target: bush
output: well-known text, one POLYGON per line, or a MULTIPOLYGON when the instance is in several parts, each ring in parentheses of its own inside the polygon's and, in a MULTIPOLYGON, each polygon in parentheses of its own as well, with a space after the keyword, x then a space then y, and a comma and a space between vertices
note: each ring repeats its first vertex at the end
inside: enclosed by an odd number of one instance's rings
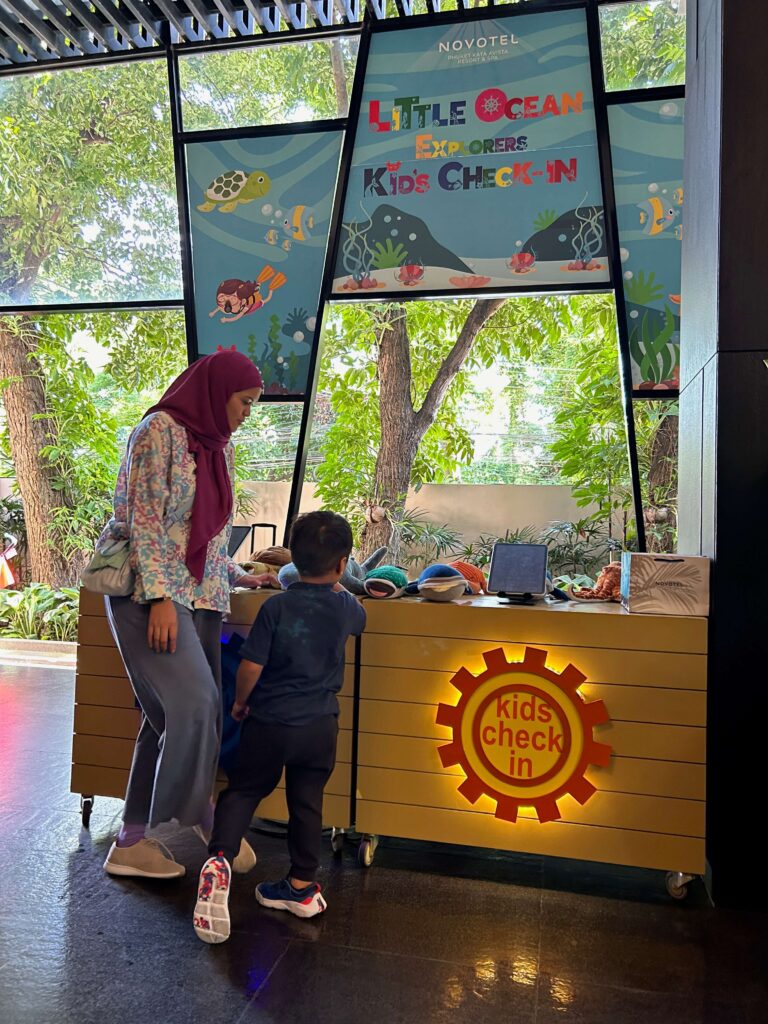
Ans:
POLYGON ((79 591, 74 588, 52 589, 43 584, 33 583, 24 590, 0 590, 0 637, 8 638, 71 641, 76 640, 78 613, 79 591))

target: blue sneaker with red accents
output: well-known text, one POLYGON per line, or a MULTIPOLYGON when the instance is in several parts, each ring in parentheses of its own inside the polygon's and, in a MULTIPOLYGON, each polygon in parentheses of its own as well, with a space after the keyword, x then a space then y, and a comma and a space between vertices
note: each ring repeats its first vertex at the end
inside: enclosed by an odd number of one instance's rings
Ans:
POLYGON ((327 903, 321 893, 321 888, 319 884, 315 883, 303 889, 294 889, 286 878, 278 882, 262 882, 256 887, 255 894, 257 901, 263 906, 274 909, 285 910, 299 917, 306 918, 313 917, 327 910, 327 903))
POLYGON ((225 857, 217 856, 208 859, 201 870, 197 897, 193 920, 194 931, 202 941, 211 944, 225 942, 230 936, 230 920, 228 906, 231 878, 231 867, 225 857))

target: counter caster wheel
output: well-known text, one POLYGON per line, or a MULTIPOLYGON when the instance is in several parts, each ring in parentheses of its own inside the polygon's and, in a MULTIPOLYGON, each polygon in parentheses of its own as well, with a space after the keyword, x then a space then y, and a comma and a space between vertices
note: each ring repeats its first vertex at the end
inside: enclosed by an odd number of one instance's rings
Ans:
POLYGON ((81 796, 80 803, 81 818, 83 827, 88 829, 94 802, 94 798, 91 796, 81 796))
POLYGON ((373 863, 378 842, 377 836, 364 836, 360 843, 358 850, 358 864, 362 867, 367 869, 371 867, 373 863))
POLYGON ((331 835, 331 845, 334 855, 338 857, 341 856, 344 847, 345 835, 344 829, 339 829, 333 828, 331 835))
POLYGON ((668 872, 666 875, 666 888, 668 893, 673 899, 680 900, 684 900, 688 894, 688 883, 692 880, 694 876, 679 872, 668 872))

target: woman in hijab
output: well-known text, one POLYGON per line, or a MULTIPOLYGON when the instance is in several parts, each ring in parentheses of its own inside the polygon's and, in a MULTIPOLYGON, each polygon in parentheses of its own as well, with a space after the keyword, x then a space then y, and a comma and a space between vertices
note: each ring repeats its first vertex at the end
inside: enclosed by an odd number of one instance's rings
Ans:
MULTIPOLYGON (((248 357, 233 350, 217 352, 194 363, 177 378, 132 433, 116 485, 113 517, 101 540, 127 537, 136 581, 131 597, 106 598, 109 623, 143 714, 126 794, 122 828, 105 861, 105 871, 114 875, 159 878, 179 877, 185 873, 165 846, 145 835, 147 827, 174 820, 182 826, 194 826, 206 843, 213 819, 211 799, 218 760, 222 721, 220 635, 222 616, 228 612, 231 585, 258 587, 263 580, 236 567, 227 551, 233 516, 233 449, 230 436, 245 420, 264 389, 261 374, 248 357)), ((240 870, 250 870, 256 857, 245 842, 237 859, 240 870)))

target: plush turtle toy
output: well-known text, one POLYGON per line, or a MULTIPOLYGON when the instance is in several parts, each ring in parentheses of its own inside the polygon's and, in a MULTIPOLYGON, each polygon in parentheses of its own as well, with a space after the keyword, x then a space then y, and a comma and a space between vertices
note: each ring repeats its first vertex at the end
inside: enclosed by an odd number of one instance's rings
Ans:
POLYGON ((395 566, 383 565, 368 572, 363 583, 365 593, 370 597, 376 599, 390 599, 399 597, 404 593, 408 583, 408 579, 404 570, 395 566))
MULTIPOLYGON (((350 557, 345 571, 340 580, 341 585, 351 593, 357 596, 365 595, 364 581, 367 574, 382 562, 387 553, 387 547, 380 547, 367 559, 361 563, 350 557)), ((292 562, 280 569, 278 576, 279 581, 283 589, 287 589, 293 583, 299 581, 299 572, 292 562)))

